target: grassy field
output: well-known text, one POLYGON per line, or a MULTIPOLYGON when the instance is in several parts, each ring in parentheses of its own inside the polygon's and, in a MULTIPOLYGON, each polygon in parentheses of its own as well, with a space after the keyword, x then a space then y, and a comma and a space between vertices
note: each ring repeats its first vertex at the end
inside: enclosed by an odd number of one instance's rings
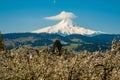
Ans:
POLYGON ((65 49, 72 50, 78 47, 78 44, 72 44, 68 46, 64 46, 65 49))

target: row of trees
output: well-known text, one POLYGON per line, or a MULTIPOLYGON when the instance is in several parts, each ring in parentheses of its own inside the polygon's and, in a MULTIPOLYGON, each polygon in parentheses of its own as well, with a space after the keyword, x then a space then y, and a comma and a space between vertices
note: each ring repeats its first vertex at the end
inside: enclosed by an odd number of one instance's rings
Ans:
MULTIPOLYGON (((49 51, 47 51, 47 52, 39 48, 38 49, 31 47, 25 46, 27 47, 22 46, 18 49, 13 49, 7 52, 5 51, 0 51, 0 80, 120 80, 120 50, 116 52, 117 51, 113 51, 99 52, 101 51, 91 53, 86 51, 82 52, 79 52, 79 54, 75 53, 75 52, 68 55, 64 55, 59 56, 48 54, 49 51)), ((54 45, 58 45, 58 41, 55 41, 54 45)), ((63 51, 59 51, 62 53, 63 54, 63 51)), ((56 47, 58 46, 54 46, 56 47)))

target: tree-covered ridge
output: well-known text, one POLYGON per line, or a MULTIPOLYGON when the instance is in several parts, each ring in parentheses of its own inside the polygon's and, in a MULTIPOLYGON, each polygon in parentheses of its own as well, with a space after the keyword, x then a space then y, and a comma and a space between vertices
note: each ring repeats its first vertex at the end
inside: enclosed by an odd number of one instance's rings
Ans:
POLYGON ((42 47, 46 45, 50 47, 51 47, 51 46, 57 38, 58 39, 61 41, 61 42, 63 46, 63 47, 67 47, 68 50, 70 48, 71 49, 79 52, 85 50, 92 52, 96 51, 101 50, 101 51, 110 50, 112 40, 113 40, 115 37, 116 41, 120 40, 120 35, 118 34, 104 34, 93 36, 85 36, 77 34, 74 34, 66 36, 61 36, 57 34, 39 33, 41 34, 29 33, 13 33, 9 34, 3 34, 3 38, 5 45, 8 49, 11 49, 15 47, 19 47, 21 45, 32 45, 30 46, 35 47, 37 46, 42 47))

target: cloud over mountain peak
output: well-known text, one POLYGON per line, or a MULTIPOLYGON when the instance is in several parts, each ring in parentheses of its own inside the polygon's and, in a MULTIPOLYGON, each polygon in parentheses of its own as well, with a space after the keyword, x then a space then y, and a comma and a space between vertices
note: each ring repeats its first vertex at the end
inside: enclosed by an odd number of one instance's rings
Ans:
POLYGON ((61 20, 58 24, 51 26, 50 26, 40 29, 33 31, 33 33, 56 33, 61 35, 64 36, 72 34, 75 34, 88 35, 100 34, 101 32, 88 29, 86 29, 82 27, 78 26, 73 23, 72 19, 76 18, 76 15, 74 13, 70 12, 68 12, 62 11, 61 13, 55 16, 47 17, 45 17, 45 19, 50 20, 61 20))
POLYGON ((50 20, 58 20, 69 19, 73 19, 77 17, 74 13, 70 12, 67 12, 63 11, 61 13, 55 16, 47 17, 46 17, 43 19, 50 20))

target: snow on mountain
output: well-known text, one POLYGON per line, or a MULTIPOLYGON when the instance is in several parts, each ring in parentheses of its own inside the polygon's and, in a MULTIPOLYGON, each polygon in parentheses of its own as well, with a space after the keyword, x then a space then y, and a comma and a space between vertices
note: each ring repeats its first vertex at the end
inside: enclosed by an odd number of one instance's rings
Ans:
POLYGON ((53 26, 49 26, 45 28, 39 29, 32 32, 35 33, 56 33, 61 35, 64 36, 72 34, 77 34, 86 35, 90 35, 99 34, 103 32, 91 30, 90 29, 86 29, 82 27, 80 27, 76 25, 73 24, 72 19, 73 18, 75 17, 74 14, 67 12, 61 12, 59 15, 51 17, 49 17, 45 18, 50 20, 51 18, 51 20, 62 19, 60 20, 62 21, 57 24, 53 26), (62 17, 63 16, 65 17, 62 17))

